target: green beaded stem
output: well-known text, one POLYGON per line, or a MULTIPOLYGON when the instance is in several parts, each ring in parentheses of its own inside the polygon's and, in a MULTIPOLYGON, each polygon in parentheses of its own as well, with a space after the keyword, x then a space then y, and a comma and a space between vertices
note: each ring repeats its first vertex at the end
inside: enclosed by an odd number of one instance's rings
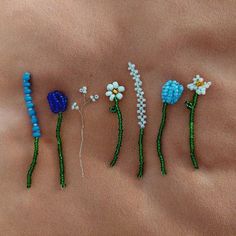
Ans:
POLYGON ((56 135, 58 147, 59 164, 60 170, 60 184, 63 189, 66 185, 65 183, 64 166, 64 162, 62 148, 62 143, 60 134, 61 126, 63 118, 62 112, 59 112, 58 115, 58 117, 56 131, 56 135))
POLYGON ((198 96, 200 96, 196 93, 195 93, 191 102, 187 102, 185 103, 187 107, 190 111, 189 131, 189 135, 190 151, 190 155, 192 163, 195 169, 197 169, 199 168, 197 158, 196 160, 195 149, 194 132, 194 120, 195 110, 198 100, 198 96))
POLYGON ((116 97, 114 100, 115 101, 115 105, 114 106, 110 108, 110 112, 115 113, 117 113, 118 119, 118 126, 119 124, 118 133, 118 140, 116 148, 114 155, 114 157, 110 164, 110 166, 114 166, 116 163, 117 162, 120 151, 121 145, 122 145, 123 129, 122 115, 119 107, 119 101, 116 97))
POLYGON ((167 103, 163 103, 162 114, 162 118, 158 134, 157 139, 157 152, 160 160, 161 170, 162 175, 166 175, 165 161, 164 158, 162 151, 162 144, 161 139, 162 141, 162 136, 166 121, 166 115, 167 105, 168 105, 167 103))
POLYGON ((36 137, 34 139, 34 150, 33 159, 29 168, 27 175, 27 188, 30 188, 31 187, 32 179, 32 175, 34 170, 37 163, 38 152, 39 148, 39 139, 40 138, 36 137))
POLYGON ((138 142, 139 146, 139 171, 137 177, 140 178, 143 176, 144 167, 144 163, 143 148, 143 140, 144 132, 144 128, 142 128, 140 129, 139 138, 139 144, 138 142))

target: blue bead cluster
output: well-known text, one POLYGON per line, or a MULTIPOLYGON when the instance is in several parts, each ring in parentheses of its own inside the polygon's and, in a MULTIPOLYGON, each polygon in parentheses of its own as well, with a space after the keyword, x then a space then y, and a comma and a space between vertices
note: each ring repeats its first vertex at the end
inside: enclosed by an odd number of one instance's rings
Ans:
POLYGON ((32 133, 33 137, 37 138, 41 137, 40 126, 39 128, 38 120, 36 114, 36 112, 34 108, 34 104, 31 95, 32 92, 30 88, 31 84, 30 82, 31 76, 32 75, 28 72, 25 72, 23 75, 22 79, 23 79, 24 96, 25 101, 28 113, 31 119, 32 127, 32 133))
POLYGON ((55 113, 64 112, 67 108, 68 99, 62 92, 55 90, 57 91, 50 92, 47 97, 50 108, 53 113, 55 113))
POLYGON ((164 103, 171 104, 175 104, 180 98, 181 97, 184 90, 184 88, 181 84, 174 80, 169 80, 163 85, 162 90, 162 100, 164 103))

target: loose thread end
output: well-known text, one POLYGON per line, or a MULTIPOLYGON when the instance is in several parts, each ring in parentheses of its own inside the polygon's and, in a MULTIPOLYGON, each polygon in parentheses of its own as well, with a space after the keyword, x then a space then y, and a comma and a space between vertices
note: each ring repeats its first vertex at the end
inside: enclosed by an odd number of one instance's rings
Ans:
POLYGON ((30 190, 31 186, 32 185, 28 185, 27 183, 27 189, 30 190))
POLYGON ((141 179, 142 177, 143 179, 143 165, 139 170, 138 175, 137 173, 137 178, 141 179))
POLYGON ((110 163, 110 167, 114 167, 116 163, 117 160, 112 160, 110 163))
POLYGON ((199 169, 199 166, 197 160, 196 160, 192 161, 192 162, 195 169, 199 169))
POLYGON ((61 190, 65 190, 66 185, 61 185, 61 190))
POLYGON ((167 174, 166 170, 161 170, 161 172, 162 176, 166 176, 167 174))

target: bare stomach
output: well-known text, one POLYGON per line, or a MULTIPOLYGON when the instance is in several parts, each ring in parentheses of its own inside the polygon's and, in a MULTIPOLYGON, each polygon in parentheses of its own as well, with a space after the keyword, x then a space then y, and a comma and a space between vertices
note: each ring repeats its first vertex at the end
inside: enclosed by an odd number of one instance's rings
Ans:
POLYGON ((166 2, 128 1, 121 3, 109 1, 81 1, 56 2, 52 1, 26 2, 13 1, 1 3, 0 15, 0 177, 1 181, 0 208, 0 226, 2 235, 103 235, 235 235, 236 184, 235 157, 236 111, 234 101, 236 85, 235 75, 236 43, 235 21, 236 3, 210 3, 190 1, 178 5, 173 1, 166 2), (177 104, 168 108, 167 119, 163 140, 163 150, 166 160, 167 176, 161 176, 159 161, 156 150, 156 139, 161 117, 162 102, 160 96, 162 84, 169 79, 176 79, 186 86, 195 74, 200 74, 213 84, 205 96, 201 96, 196 110, 196 152, 200 168, 194 171, 189 154, 189 112, 183 103, 192 98, 192 93, 186 89, 184 95, 177 104), (30 122, 26 112, 23 96, 21 76, 24 71, 30 71, 33 76, 33 95, 42 131, 37 165, 33 175, 32 187, 29 191, 26 187, 26 173, 32 159, 33 149, 30 122), (133 82, 127 70, 127 63, 130 59, 135 63, 142 77, 147 104, 148 121, 144 137, 144 176, 141 180, 136 178, 138 167, 138 138, 139 130, 137 122, 135 93, 133 89, 133 82), (62 191, 59 184, 59 165, 55 133, 57 117, 51 112, 47 103, 47 93, 55 89, 63 91, 69 98, 69 109, 65 112, 61 131, 65 163, 65 175, 67 187, 62 191), (104 96, 107 84, 116 81, 127 87, 120 105, 123 115, 124 133, 123 142, 119 159, 115 167, 109 167, 117 141, 117 116, 109 112, 110 101, 104 96), (85 111, 84 145, 82 155, 84 167, 84 177, 82 177, 79 160, 79 152, 81 120, 78 113, 71 111, 70 106, 73 101, 81 102, 78 91, 85 84, 91 94, 96 93, 100 95, 99 102, 88 106, 85 111))

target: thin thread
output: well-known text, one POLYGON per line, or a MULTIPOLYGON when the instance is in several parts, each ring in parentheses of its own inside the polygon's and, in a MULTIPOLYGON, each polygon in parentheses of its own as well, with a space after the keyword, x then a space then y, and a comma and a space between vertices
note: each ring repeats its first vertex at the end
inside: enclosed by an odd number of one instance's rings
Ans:
POLYGON ((115 101, 115 105, 109 110, 113 113, 117 113, 118 120, 118 124, 119 128, 118 129, 118 140, 116 148, 114 155, 114 157, 110 164, 112 166, 114 166, 116 163, 117 162, 120 151, 120 150, 122 143, 123 131, 123 127, 122 114, 119 107, 119 102, 117 98, 115 98, 114 101, 115 101))
POLYGON ((62 148, 62 143, 60 134, 61 126, 63 118, 62 112, 59 112, 58 115, 57 125, 56 129, 56 133, 58 148, 59 163, 60 171, 60 184, 63 189, 66 185, 65 183, 64 166, 64 162, 62 148))
POLYGON ((144 128, 142 128, 140 129, 139 138, 139 143, 138 141, 139 147, 139 171, 137 177, 140 178, 143 176, 144 167, 144 163, 143 148, 143 140, 144 132, 144 128))
POLYGON ((79 153, 79 158, 80 164, 81 174, 83 178, 85 176, 84 171, 82 157, 82 153, 84 138, 84 122, 83 109, 81 112, 79 109, 79 113, 81 118, 81 139, 79 153))
POLYGON ((86 96, 87 95, 83 94, 83 104, 81 108, 81 111, 79 108, 79 112, 81 119, 81 139, 79 153, 79 158, 81 173, 82 178, 86 177, 85 176, 85 174, 83 164, 82 155, 84 140, 84 132, 85 126, 84 113, 84 109, 87 105, 91 103, 91 99, 87 99, 86 101, 86 96))
POLYGON ((194 120, 195 110, 198 100, 198 95, 199 94, 195 93, 191 102, 186 102, 186 105, 187 107, 190 111, 189 131, 189 135, 190 151, 190 157, 193 165, 195 169, 197 169, 199 168, 197 158, 196 160, 195 149, 195 143, 194 132, 195 134, 194 127, 194 120))
POLYGON ((168 105, 167 103, 163 103, 162 114, 162 118, 158 134, 157 139, 157 151, 160 161, 161 171, 162 175, 166 175, 165 161, 164 158, 162 151, 162 136, 166 121, 166 115, 167 105, 168 105))
POLYGON ((39 147, 39 138, 37 137, 35 138, 34 139, 34 150, 33 159, 31 163, 30 167, 27 174, 27 188, 30 188, 31 187, 32 179, 32 175, 37 162, 38 153, 39 147))

